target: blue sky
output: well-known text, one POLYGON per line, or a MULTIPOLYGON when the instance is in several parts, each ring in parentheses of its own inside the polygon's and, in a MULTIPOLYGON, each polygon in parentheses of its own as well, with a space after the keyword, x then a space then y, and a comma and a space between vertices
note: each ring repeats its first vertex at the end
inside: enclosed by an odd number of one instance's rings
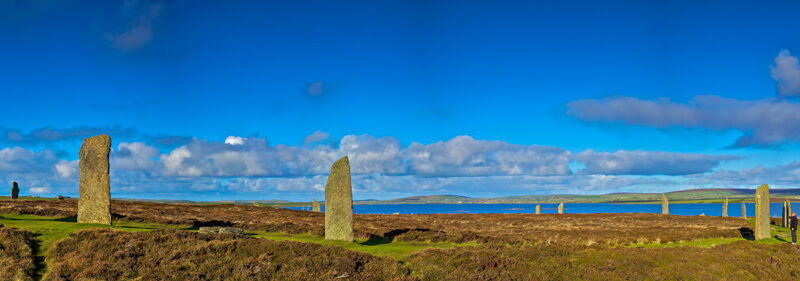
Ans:
POLYGON ((518 1, 256 1, 223 5, 212 1, 0 1, 0 97, 4 103, 0 120, 0 181, 19 181, 24 195, 77 195, 77 154, 81 139, 104 132, 112 136, 112 196, 141 198, 306 200, 321 197, 330 164, 343 155, 351 157, 355 199, 434 194, 481 196, 564 193, 589 194, 627 191, 658 192, 690 188, 753 187, 764 182, 776 187, 800 187, 800 103, 796 102, 800 91, 800 30, 795 19, 800 7, 796 1, 757 3, 750 1, 518 1))

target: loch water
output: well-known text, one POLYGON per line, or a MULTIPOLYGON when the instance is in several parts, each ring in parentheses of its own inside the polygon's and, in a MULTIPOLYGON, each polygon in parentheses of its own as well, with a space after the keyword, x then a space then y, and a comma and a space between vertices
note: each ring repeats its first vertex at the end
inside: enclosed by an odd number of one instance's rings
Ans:
MULTIPOLYGON (((536 204, 377 204, 373 205, 354 205, 354 214, 451 214, 476 213, 534 213, 536 204)), ((565 203, 565 213, 575 213, 579 214, 596 213, 661 213, 661 204, 625 204, 603 203, 565 203)), ((721 216, 723 203, 694 203, 692 204, 669 204, 669 212, 673 215, 697 215, 704 214, 708 216, 721 216)), ((728 216, 735 217, 741 217, 741 203, 728 203, 728 216)), ((772 217, 780 217, 783 203, 770 203, 770 213, 772 217)), ((547 214, 557 213, 557 204, 542 204, 542 213, 547 214)), ((747 216, 752 218, 755 214, 755 203, 746 203, 747 216)), ((800 202, 791 204, 793 210, 800 213, 800 202)), ((310 207, 291 207, 287 209, 304 210, 310 210, 310 207)))

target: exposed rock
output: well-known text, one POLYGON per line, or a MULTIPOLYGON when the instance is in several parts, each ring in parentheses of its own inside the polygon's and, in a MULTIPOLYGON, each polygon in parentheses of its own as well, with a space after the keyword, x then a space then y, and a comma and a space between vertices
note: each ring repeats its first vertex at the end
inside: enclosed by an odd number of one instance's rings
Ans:
POLYGON ((349 161, 347 155, 335 162, 332 166, 325 190, 325 200, 326 204, 325 219, 325 239, 330 240, 353 241, 354 232, 352 193, 349 161))
POLYGON ((259 205, 260 207, 259 202, 257 202, 257 201, 253 203, 254 208, 255 207, 259 207, 259 205))
POLYGON ((667 215, 669 214, 669 203, 667 197, 662 192, 662 200, 661 198, 662 204, 662 214, 667 215))
POLYGON ((769 238, 771 237, 770 231, 769 190, 767 184, 764 184, 757 188, 755 195, 755 228, 754 233, 756 241, 757 240, 769 238))
POLYGON ((314 199, 312 199, 312 211, 315 212, 321 212, 321 204, 317 201, 314 199))
POLYGON ((535 208, 535 214, 541 214, 541 206, 537 204, 535 208))
POLYGON ((19 195, 19 190, 18 183, 15 181, 13 181, 12 184, 11 195, 11 199, 17 199, 19 195))
POLYGON ((564 204, 562 201, 558 206, 558 214, 563 214, 564 212, 564 204))
POLYGON ((79 154, 79 195, 77 219, 78 223, 84 223, 111 224, 110 197, 109 154, 111 146, 111 138, 107 135, 100 135, 93 137, 84 139, 79 154))
POLYGON ((199 233, 216 234, 232 234, 240 236, 244 236, 244 232, 241 228, 227 227, 223 227, 216 226, 212 227, 200 227, 198 231, 199 233))
POLYGON ((728 215, 728 198, 725 198, 722 208, 722 217, 727 217, 728 215))

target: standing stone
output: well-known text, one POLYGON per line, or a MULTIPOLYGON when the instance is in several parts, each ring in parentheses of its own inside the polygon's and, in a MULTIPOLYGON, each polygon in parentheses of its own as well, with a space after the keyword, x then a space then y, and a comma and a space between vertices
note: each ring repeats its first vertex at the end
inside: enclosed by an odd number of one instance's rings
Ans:
POLYGON ((11 199, 17 199, 19 195, 19 190, 18 183, 14 181, 12 183, 11 195, 11 199))
POLYGON ((728 198, 726 197, 723 204, 722 211, 722 217, 727 217, 728 215, 728 198))
POLYGON ((535 214, 541 214, 541 206, 537 204, 535 208, 535 214))
POLYGON ((255 201, 253 204, 254 207, 259 207, 260 205, 258 201, 255 201))
POLYGON ((81 223, 111 224, 110 197, 109 154, 111 146, 111 138, 107 135, 101 135, 84 139, 79 154, 79 195, 77 221, 81 223))
POLYGON ((312 199, 312 211, 315 212, 321 212, 321 204, 317 201, 314 199, 312 199))
POLYGON ((558 214, 563 214, 564 212, 564 204, 562 201, 558 206, 558 214))
POLYGON ((353 229, 354 225, 353 218, 352 192, 349 161, 347 155, 335 162, 332 166, 325 190, 325 200, 326 204, 325 219, 325 240, 330 240, 353 241, 353 229))
POLYGON ((747 219, 746 208, 746 206, 744 202, 742 203, 741 204, 742 218, 745 219, 747 219))
POLYGON ((662 204, 662 214, 667 215, 669 214, 669 204, 668 200, 665 195, 666 194, 662 194, 662 200, 661 198, 662 204))
POLYGON ((770 204, 768 184, 764 184, 757 188, 755 195, 755 239, 758 240, 763 239, 770 238, 770 219, 769 202, 770 204))
POLYGON ((784 202, 783 209, 783 214, 784 214, 783 218, 782 223, 784 227, 788 227, 790 226, 791 216, 791 205, 789 200, 785 200, 784 202))

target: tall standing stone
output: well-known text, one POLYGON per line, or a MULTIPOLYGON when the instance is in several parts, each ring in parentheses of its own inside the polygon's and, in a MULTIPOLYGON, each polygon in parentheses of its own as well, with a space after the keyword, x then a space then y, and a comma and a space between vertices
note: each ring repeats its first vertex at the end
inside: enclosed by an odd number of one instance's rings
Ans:
POLYGON ((722 217, 727 217, 728 215, 728 198, 726 197, 723 204, 722 209, 722 217))
POLYGON ((347 155, 335 162, 332 166, 325 190, 325 200, 326 204, 325 219, 325 239, 330 240, 353 241, 353 216, 352 193, 350 171, 349 161, 347 155))
POLYGON ((563 214, 564 212, 564 204, 562 201, 558 206, 558 214, 563 214))
POLYGON ((662 204, 662 214, 667 215, 669 214, 669 204, 668 200, 665 195, 666 194, 662 194, 662 200, 661 198, 662 204))
POLYGON ((770 204, 768 184, 764 184, 757 188, 755 195, 755 240, 770 238, 770 219, 769 202, 770 204))
POLYGON ((84 139, 79 154, 79 194, 77 219, 78 223, 84 223, 111 224, 110 195, 109 156, 111 145, 111 138, 107 135, 100 135, 93 137, 84 139))
POLYGON ((16 181, 12 181, 11 198, 12 199, 17 199, 19 195, 19 189, 18 184, 16 181))
POLYGON ((785 227, 789 227, 791 218, 790 219, 791 213, 791 205, 789 201, 790 200, 785 200, 783 205, 783 209, 782 226, 785 227))
POLYGON ((541 205, 539 205, 537 204, 535 208, 535 214, 541 214, 541 205))
POLYGON ((746 208, 746 206, 744 202, 742 203, 741 204, 742 218, 745 219, 747 219, 746 208))
POLYGON ((314 199, 312 199, 312 211, 315 212, 321 212, 321 204, 317 201, 314 199))

